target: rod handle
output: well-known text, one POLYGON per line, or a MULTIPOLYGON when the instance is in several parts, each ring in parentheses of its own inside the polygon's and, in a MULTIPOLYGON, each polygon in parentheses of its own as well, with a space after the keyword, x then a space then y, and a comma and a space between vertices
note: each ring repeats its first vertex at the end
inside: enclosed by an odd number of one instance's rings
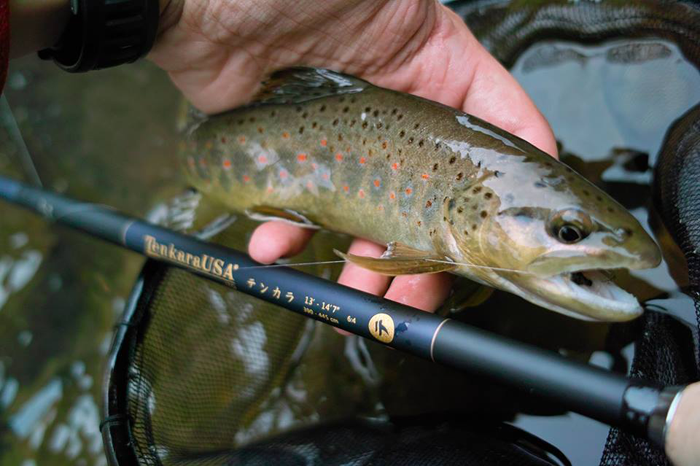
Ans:
POLYGON ((677 396, 675 410, 672 405, 667 418, 665 441, 665 450, 668 457, 675 466, 695 466, 700 465, 700 382, 696 382, 684 388, 677 396))

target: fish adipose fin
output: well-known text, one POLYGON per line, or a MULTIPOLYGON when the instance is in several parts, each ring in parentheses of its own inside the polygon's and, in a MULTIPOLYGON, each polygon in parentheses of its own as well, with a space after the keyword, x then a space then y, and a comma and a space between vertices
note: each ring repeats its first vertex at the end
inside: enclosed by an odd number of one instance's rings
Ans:
POLYGON ((367 82, 351 76, 325 69, 307 68, 298 67, 283 70, 273 73, 267 81, 263 82, 263 86, 253 99, 251 105, 270 104, 295 104, 336 95, 358 93, 372 85, 367 82))
POLYGON ((267 206, 256 206, 245 211, 246 215, 253 220, 262 221, 281 221, 305 228, 312 229, 317 229, 321 228, 303 215, 291 209, 284 209, 267 206))
POLYGON ((440 272, 449 271, 456 269, 457 265, 450 262, 446 257, 420 251, 398 243, 390 243, 386 252, 379 258, 366 257, 343 253, 337 250, 333 251, 339 256, 349 262, 366 269, 384 275, 394 276, 398 275, 436 273, 440 272))

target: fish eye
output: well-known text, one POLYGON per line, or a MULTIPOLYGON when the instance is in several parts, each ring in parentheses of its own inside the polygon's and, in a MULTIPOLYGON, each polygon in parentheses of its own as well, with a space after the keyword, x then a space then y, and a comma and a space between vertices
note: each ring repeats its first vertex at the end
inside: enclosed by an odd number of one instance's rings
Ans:
POLYGON ((572 244, 581 241, 584 237, 583 233, 577 226, 570 224, 565 224, 560 227, 556 232, 557 238, 562 242, 568 244, 572 244))
POLYGON ((550 234, 556 238, 560 242, 566 244, 574 244, 581 241, 590 235, 593 230, 593 222, 587 214, 577 209, 568 209, 556 212, 550 217, 549 228, 550 234))

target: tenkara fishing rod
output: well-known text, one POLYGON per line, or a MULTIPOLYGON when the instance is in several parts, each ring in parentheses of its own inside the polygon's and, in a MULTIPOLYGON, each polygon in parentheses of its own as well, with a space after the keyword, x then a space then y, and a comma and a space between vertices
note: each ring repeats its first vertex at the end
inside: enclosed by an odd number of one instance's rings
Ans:
POLYGON ((49 219, 85 232, 149 257, 181 268, 297 313, 408 353, 468 372, 484 376, 550 400, 568 409, 610 425, 618 426, 649 439, 662 447, 684 387, 664 387, 652 382, 630 378, 592 366, 567 359, 555 353, 508 339, 480 329, 337 284, 287 267, 264 267, 245 254, 124 215, 105 207, 77 201, 0 176, 0 198, 33 210, 49 219))

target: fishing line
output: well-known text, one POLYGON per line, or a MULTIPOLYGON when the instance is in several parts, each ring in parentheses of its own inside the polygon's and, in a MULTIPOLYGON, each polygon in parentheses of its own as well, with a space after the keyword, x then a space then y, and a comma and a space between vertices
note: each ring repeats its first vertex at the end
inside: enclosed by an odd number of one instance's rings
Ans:
POLYGON ((8 132, 18 148, 19 154, 19 161, 22 166, 26 176, 30 179, 33 184, 38 186, 43 187, 42 183, 20 130, 5 94, 0 97, 0 113, 2 122, 8 132))

